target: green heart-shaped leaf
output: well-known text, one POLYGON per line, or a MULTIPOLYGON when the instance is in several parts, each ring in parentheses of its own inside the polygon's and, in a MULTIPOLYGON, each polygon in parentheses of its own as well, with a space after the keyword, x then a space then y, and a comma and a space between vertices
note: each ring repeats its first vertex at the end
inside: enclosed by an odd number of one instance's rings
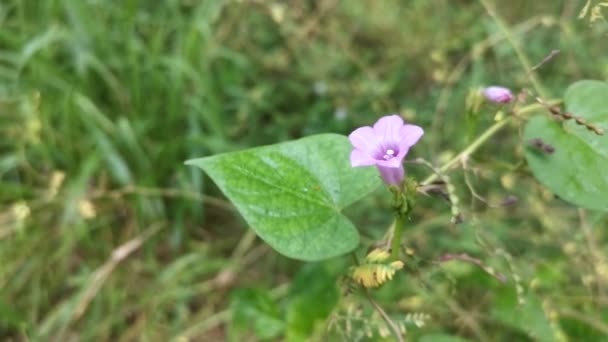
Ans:
MULTIPOLYGON (((578 125, 573 120, 569 120, 563 124, 545 115, 532 118, 527 124, 524 133, 527 146, 526 151, 526 158, 535 177, 552 191, 563 199, 584 208, 603 210, 608 210, 608 153, 608 136, 600 136, 587 130, 584 126, 578 125), (555 150, 552 154, 545 152, 529 143, 533 139, 540 139, 542 143, 553 146, 555 150)), ((583 118, 588 122, 608 132, 608 83, 588 80, 575 83, 568 88, 565 94, 566 111, 583 118)))
POLYGON ((187 161, 187 164, 200 167, 212 178, 260 237, 279 252, 289 257, 310 261, 324 259, 349 252, 357 246, 359 239, 357 231, 353 225, 340 211, 373 190, 380 184, 378 175, 374 168, 352 168, 349 163, 350 143, 345 136, 334 134, 323 134, 305 138, 295 141, 187 161))

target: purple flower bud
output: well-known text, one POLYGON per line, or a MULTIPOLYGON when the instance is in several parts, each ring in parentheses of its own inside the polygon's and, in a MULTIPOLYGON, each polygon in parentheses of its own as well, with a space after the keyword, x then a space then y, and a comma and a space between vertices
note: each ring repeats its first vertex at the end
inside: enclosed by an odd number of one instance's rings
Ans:
POLYGON ((391 185, 399 186, 403 180, 405 172, 402 163, 404 158, 412 146, 421 138, 424 133, 421 127, 404 123, 402 118, 397 115, 383 116, 375 123, 373 127, 367 126, 361 127, 352 132, 349 136, 350 141, 354 148, 351 153, 350 158, 352 167, 375 165, 379 171, 381 176, 386 184, 391 185))
POLYGON ((508 103, 512 101, 513 95, 509 89, 504 87, 496 86, 491 86, 483 89, 483 94, 485 98, 492 102, 499 103, 508 103))

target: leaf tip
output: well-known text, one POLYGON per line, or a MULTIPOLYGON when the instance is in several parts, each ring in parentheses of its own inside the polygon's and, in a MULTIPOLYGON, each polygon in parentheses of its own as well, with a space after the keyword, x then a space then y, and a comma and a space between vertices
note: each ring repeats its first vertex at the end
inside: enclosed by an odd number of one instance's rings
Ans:
POLYGON ((206 158, 194 158, 196 159, 191 159, 184 161, 184 165, 190 166, 194 166, 201 167, 202 163, 203 165, 203 160, 206 158))

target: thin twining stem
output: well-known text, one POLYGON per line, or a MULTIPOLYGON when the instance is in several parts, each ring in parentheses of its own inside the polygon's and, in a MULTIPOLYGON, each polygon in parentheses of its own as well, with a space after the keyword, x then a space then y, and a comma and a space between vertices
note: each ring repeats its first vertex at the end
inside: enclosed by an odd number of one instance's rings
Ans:
MULTIPOLYGON (((456 164, 460 164, 463 158, 467 158, 475 152, 486 142, 509 123, 516 118, 519 118, 523 115, 545 108, 543 105, 535 103, 524 107, 517 111, 515 114, 497 122, 491 126, 474 141, 456 156, 438 169, 443 174, 456 164)), ((421 185, 427 185, 436 180, 439 176, 435 173, 434 173, 421 182, 421 185)), ((554 103, 557 101, 553 100, 548 103, 554 103)))

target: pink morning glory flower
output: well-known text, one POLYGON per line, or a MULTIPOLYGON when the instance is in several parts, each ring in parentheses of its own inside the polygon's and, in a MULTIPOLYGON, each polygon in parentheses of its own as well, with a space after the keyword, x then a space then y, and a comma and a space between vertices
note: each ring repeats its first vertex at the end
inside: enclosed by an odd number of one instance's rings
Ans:
POLYGON ((509 89, 504 87, 496 86, 491 86, 486 88, 482 92, 486 99, 492 102, 499 103, 508 103, 512 101, 513 95, 509 89))
POLYGON ((375 123, 373 127, 366 126, 358 128, 349 135, 349 139, 354 148, 353 149, 350 156, 351 165, 354 167, 375 165, 378 169, 385 183, 389 185, 394 185, 398 186, 402 183, 405 173, 403 165, 403 160, 411 147, 417 143, 424 133, 421 127, 404 123, 403 119, 397 115, 383 116, 375 123))

